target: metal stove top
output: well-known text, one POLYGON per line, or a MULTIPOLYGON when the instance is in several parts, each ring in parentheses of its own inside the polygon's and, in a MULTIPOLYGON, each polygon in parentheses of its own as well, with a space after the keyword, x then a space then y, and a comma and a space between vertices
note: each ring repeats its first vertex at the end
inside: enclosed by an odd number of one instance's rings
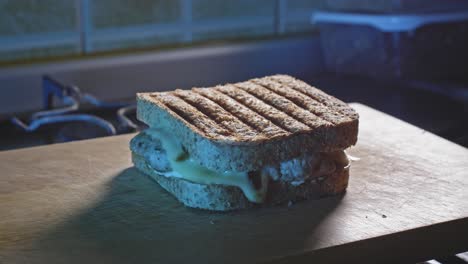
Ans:
POLYGON ((72 141, 135 132, 145 128, 145 125, 138 121, 135 114, 136 106, 134 102, 112 102, 114 103, 103 102, 90 94, 84 93, 76 86, 64 84, 49 76, 44 76, 42 82, 44 110, 22 117, 12 116, 8 121, 0 124, 1 137, 0 138, 0 150, 3 150, 72 141))

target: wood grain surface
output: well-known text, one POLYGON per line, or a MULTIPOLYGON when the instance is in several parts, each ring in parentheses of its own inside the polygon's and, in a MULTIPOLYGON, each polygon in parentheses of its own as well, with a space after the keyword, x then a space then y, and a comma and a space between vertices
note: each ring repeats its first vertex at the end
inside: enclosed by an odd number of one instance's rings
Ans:
POLYGON ((440 254, 449 254, 468 249, 468 150, 413 126, 359 104, 352 105, 360 114, 359 142, 349 153, 362 159, 352 164, 349 189, 344 196, 300 203, 290 206, 226 213, 214 213, 185 208, 147 177, 132 168, 128 143, 132 135, 119 136, 10 151, 0 152, 0 263, 188 263, 237 263, 270 262, 282 263, 301 262, 335 263, 359 261, 372 263, 393 262, 409 262, 440 254))

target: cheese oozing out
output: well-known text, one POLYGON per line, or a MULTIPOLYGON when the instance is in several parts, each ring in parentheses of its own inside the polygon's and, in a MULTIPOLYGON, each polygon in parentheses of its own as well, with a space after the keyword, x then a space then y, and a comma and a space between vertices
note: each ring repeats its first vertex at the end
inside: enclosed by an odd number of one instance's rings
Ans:
POLYGON ((181 145, 170 132, 163 129, 152 128, 145 131, 150 136, 160 139, 163 148, 166 152, 167 158, 172 168, 172 172, 160 173, 168 177, 176 177, 185 179, 196 183, 205 184, 219 184, 239 187, 243 192, 247 199, 252 202, 260 203, 264 201, 266 195, 269 177, 264 174, 260 174, 262 183, 260 188, 257 190, 248 177, 248 172, 229 171, 219 172, 214 171, 200 165, 189 156, 183 149, 181 145))
POLYGON ((191 158, 189 154, 185 152, 181 144, 170 132, 163 128, 151 128, 144 131, 153 139, 159 139, 165 152, 172 170, 167 172, 157 172, 163 176, 180 178, 201 184, 218 184, 231 186, 235 186, 241 189, 248 200, 257 203, 261 203, 266 199, 269 179, 286 181, 296 186, 304 183, 309 178, 329 175, 339 168, 336 167, 348 168, 350 160, 344 151, 338 151, 331 153, 311 153, 298 158, 284 161, 275 166, 266 166, 260 171, 259 175, 261 178, 261 186, 257 189, 249 178, 248 171, 231 171, 217 172, 202 166, 191 158))

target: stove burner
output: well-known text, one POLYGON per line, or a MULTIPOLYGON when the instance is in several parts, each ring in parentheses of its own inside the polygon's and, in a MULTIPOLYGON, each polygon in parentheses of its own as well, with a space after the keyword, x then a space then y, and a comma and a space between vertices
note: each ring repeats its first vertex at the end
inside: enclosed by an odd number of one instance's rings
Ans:
POLYGON ((84 113, 79 113, 81 104, 93 105, 96 109, 108 109, 117 111, 117 118, 118 122, 117 127, 119 131, 130 132, 138 131, 139 127, 134 121, 127 116, 136 110, 136 104, 110 103, 103 102, 90 94, 82 92, 77 86, 71 85, 64 85, 51 77, 46 75, 42 79, 43 93, 43 101, 45 110, 32 114, 28 124, 16 117, 11 117, 11 122, 18 127, 27 132, 32 132, 45 125, 57 123, 66 123, 59 131, 58 136, 60 141, 70 141, 117 134, 118 132, 114 124, 98 116, 84 113), (60 107, 54 109, 54 105, 59 105, 60 107))

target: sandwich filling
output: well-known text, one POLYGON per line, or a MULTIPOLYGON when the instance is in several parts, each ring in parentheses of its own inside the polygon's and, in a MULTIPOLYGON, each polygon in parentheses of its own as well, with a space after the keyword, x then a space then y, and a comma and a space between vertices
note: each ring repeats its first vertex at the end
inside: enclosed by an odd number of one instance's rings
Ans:
MULTIPOLYGON (((260 171, 230 171, 218 172, 202 166, 196 161, 191 158, 178 141, 170 132, 163 129, 158 129, 150 128, 141 133, 150 137, 150 140, 145 142, 148 144, 155 144, 147 147, 160 150, 155 152, 142 151, 151 169, 155 170, 159 174, 168 177, 175 177, 201 184, 220 184, 224 185, 235 186, 241 189, 248 200, 257 203, 261 203, 265 200, 267 192, 269 180, 280 181, 286 182, 295 186, 303 184, 306 180, 318 179, 349 167, 349 159, 344 151, 337 151, 329 153, 313 152, 301 156, 294 159, 287 160, 275 165, 264 166, 260 171)), ((140 154, 138 150, 132 149, 135 153, 140 154)), ((133 140, 138 140, 138 136, 133 140)))

